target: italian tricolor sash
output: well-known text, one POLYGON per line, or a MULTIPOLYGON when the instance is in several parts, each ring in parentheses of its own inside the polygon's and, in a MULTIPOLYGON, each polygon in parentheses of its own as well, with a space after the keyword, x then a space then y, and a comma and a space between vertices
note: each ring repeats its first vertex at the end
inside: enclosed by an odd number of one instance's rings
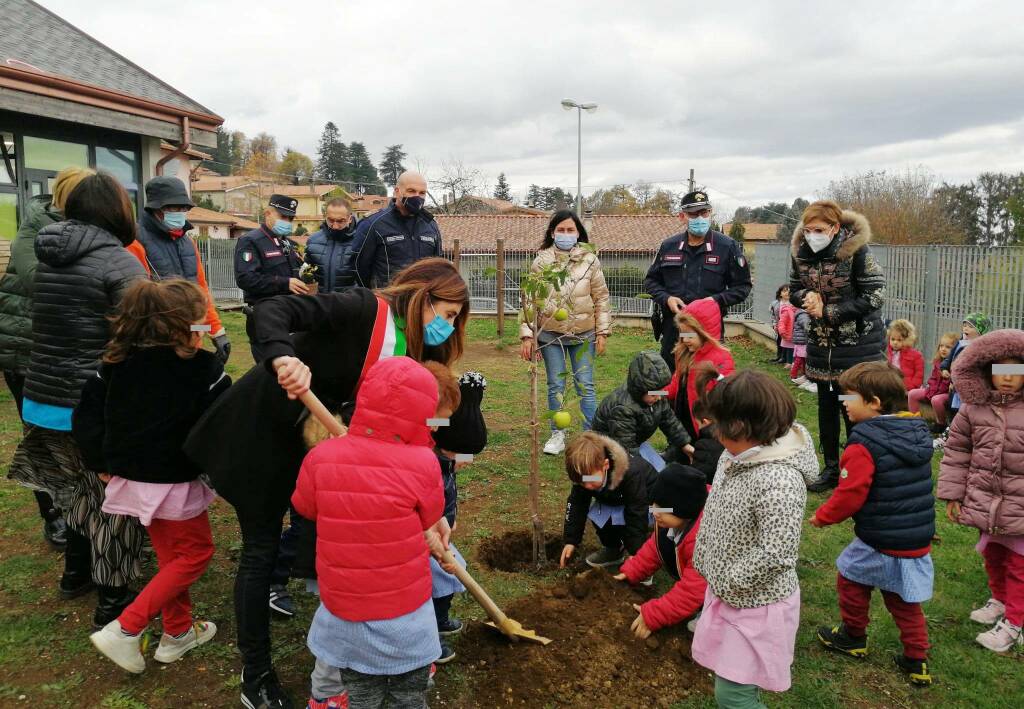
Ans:
POLYGON ((377 311, 370 342, 365 361, 356 388, 357 390, 369 370, 376 362, 389 357, 406 355, 405 323, 404 319, 395 318, 388 304, 382 299, 377 297, 377 311))

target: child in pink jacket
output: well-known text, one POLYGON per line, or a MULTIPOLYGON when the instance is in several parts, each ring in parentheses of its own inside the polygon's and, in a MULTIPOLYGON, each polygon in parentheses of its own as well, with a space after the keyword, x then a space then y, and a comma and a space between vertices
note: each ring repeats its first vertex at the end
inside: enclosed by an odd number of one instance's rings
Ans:
POLYGON ((998 330, 975 339, 953 365, 952 378, 962 401, 961 409, 952 422, 941 465, 937 496, 947 502, 947 515, 952 522, 977 527, 981 532, 976 549, 983 555, 991 596, 985 605, 969 614, 973 621, 994 627, 976 637, 977 643, 997 653, 1024 646, 1024 473, 1024 337, 1022 330, 998 330))

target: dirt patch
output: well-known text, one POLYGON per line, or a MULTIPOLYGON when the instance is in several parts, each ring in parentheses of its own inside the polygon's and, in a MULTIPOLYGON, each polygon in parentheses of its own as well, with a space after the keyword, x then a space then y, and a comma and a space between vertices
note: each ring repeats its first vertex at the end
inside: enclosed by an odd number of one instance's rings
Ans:
POLYGON ((509 616, 554 641, 545 647, 522 641, 514 644, 490 628, 473 623, 458 641, 456 662, 465 683, 457 697, 446 696, 443 673, 439 677, 438 704, 453 707, 557 706, 563 707, 633 706, 668 707, 692 695, 709 695, 713 692, 708 672, 690 660, 690 636, 683 626, 660 630, 645 641, 637 639, 628 628, 637 614, 631 604, 643 602, 648 596, 614 580, 604 571, 589 571, 522 599, 505 609, 509 616))
MULTIPOLYGON (((484 539, 480 544, 477 551, 477 557, 484 565, 492 570, 512 572, 537 571, 538 567, 533 563, 533 542, 531 532, 515 531, 484 539)), ((548 563, 540 570, 554 570, 560 557, 563 545, 560 537, 548 536, 545 546, 548 563)))

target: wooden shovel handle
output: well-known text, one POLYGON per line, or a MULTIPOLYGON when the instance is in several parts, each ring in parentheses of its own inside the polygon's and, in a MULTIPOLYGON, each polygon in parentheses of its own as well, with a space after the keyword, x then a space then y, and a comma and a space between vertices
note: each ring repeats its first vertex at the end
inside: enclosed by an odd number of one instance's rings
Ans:
POLYGON ((502 627, 507 621, 507 617, 498 607, 484 590, 469 573, 465 568, 458 564, 450 550, 446 549, 443 553, 443 561, 455 567, 454 574, 481 606, 496 625, 502 627))
POLYGON ((300 399, 307 408, 325 427, 331 435, 336 437, 344 435, 345 431, 341 424, 322 403, 311 390, 301 394, 300 399))

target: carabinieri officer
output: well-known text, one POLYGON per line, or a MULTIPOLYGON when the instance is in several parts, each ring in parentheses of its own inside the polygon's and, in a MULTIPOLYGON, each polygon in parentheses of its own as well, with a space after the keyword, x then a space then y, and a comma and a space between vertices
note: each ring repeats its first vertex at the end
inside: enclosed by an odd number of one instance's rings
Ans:
POLYGON ((278 194, 272 194, 268 206, 264 211, 264 222, 260 228, 252 230, 238 239, 235 251, 235 278, 237 286, 242 289, 246 308, 246 332, 249 338, 254 361, 259 365, 262 359, 255 343, 252 314, 259 301, 273 296, 288 294, 306 295, 314 292, 298 276, 303 260, 297 250, 295 243, 288 238, 293 230, 292 221, 296 215, 297 200, 278 194))
POLYGON ((725 234, 710 229, 712 206, 705 192, 695 191, 683 196, 680 216, 687 219, 687 230, 663 241, 644 281, 646 291, 661 309, 662 320, 661 339, 661 355, 672 371, 676 365, 672 351, 680 337, 674 321, 674 315, 692 301, 710 297, 716 301, 723 316, 729 306, 744 302, 752 287, 749 265, 744 255, 742 246, 725 234))

